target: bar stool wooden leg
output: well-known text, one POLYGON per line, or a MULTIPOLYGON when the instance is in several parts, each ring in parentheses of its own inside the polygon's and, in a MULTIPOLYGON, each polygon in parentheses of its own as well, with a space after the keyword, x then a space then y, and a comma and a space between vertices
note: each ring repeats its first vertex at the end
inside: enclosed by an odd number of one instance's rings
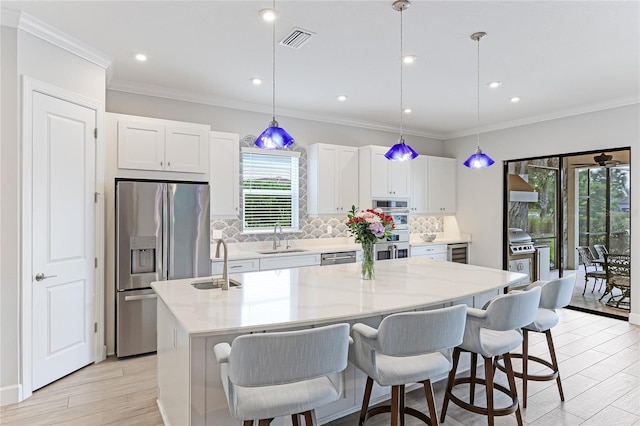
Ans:
POLYGON ((423 384, 426 398, 429 411, 430 426, 437 426, 438 424, 437 414, 435 404, 433 392, 432 387, 430 380, 423 381, 423 384))
POLYGON ((292 426, 300 426, 299 420, 299 416, 298 414, 295 414, 291 415, 292 422, 292 426))
POLYGON ((405 426, 405 421, 404 417, 405 409, 405 385, 400 385, 399 388, 399 410, 400 422, 400 426, 405 426))
POLYGON ((392 386, 391 409, 391 426, 398 426, 399 403, 399 386, 392 386))
POLYGON ((370 399, 373 384, 373 380, 371 377, 367 377, 367 381, 366 383, 362 406, 359 421, 359 426, 363 425, 366 419, 368 407, 370 399))
POLYGON ((317 420, 315 412, 315 410, 312 410, 304 412, 305 422, 305 426, 317 426, 317 420))
POLYGON ((460 356, 461 350, 459 347, 455 347, 453 353, 453 364, 452 368, 449 373, 443 403, 442 412, 441 410, 440 422, 444 423, 445 421, 446 413, 450 397, 450 394, 452 390, 456 372, 460 356))
POLYGON ((493 380, 493 374, 494 376, 492 358, 483 357, 484 359, 485 376, 486 390, 487 410, 488 420, 488 426, 494 426, 494 406, 493 395, 494 391, 493 380))
MULTIPOLYGON (((512 399, 517 405, 517 390, 515 382, 515 378, 513 368, 511 361, 511 357, 509 353, 506 353, 503 358, 505 363, 505 367, 507 371, 507 376, 512 399)), ((523 425, 520 406, 519 403, 515 412, 517 420, 518 426, 522 426, 523 425)))
POLYGON ((243 421, 243 426, 253 426, 254 422, 253 420, 247 420, 243 421))
POLYGON ((553 367, 553 369, 557 374, 556 380, 561 400, 561 402, 565 400, 560 377, 558 364, 554 347, 551 331, 550 329, 545 332, 551 359, 553 367))
MULTIPOLYGON (((527 406, 527 394, 528 372, 528 329, 522 329, 523 333, 522 354, 522 377, 523 381, 522 385, 523 395, 523 407, 526 408, 527 406)), ((506 367, 506 360, 505 365, 506 367)))
POLYGON ((471 376, 470 383, 470 402, 473 406, 474 403, 475 397, 475 388, 477 369, 477 354, 475 353, 471 353, 470 378, 471 376))

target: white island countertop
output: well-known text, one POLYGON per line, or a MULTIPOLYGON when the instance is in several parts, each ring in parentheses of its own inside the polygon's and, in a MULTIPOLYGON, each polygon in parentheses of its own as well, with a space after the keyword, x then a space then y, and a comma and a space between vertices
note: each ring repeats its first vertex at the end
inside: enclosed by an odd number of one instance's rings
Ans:
POLYGON ((508 286, 521 281, 526 275, 489 268, 421 258, 409 258, 390 261, 376 261, 376 279, 369 281, 359 279, 360 263, 326 266, 322 266, 233 274, 229 276, 242 284, 241 288, 200 290, 190 285, 195 281, 202 282, 204 278, 153 282, 152 287, 190 337, 209 336, 307 326, 322 323, 362 318, 448 303, 508 286))

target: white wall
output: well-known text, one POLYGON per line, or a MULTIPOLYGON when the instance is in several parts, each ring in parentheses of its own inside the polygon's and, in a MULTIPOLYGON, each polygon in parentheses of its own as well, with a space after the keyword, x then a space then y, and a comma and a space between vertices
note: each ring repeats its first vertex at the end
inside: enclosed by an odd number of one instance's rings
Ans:
MULTIPOLYGON (((108 90, 106 111, 111 112, 206 124, 211 125, 214 131, 237 133, 241 138, 248 135, 258 136, 268 125, 271 120, 271 115, 238 110, 182 101, 140 95, 108 90)), ((397 142, 399 134, 374 130, 293 118, 277 116, 278 123, 291 134, 300 145, 305 146, 315 143, 324 143, 355 146, 376 145, 391 146, 397 142)), ((405 141, 419 153, 443 157, 443 144, 440 140, 405 135, 405 141)))
POLYGON ((31 277, 21 278, 20 251, 20 235, 22 224, 20 205, 22 181, 21 170, 21 77, 27 76, 79 94, 105 105, 105 69, 24 31, 2 25, 2 36, 1 90, 2 96, 2 141, 0 162, 1 176, 0 184, 1 200, 1 211, 0 241, 2 249, 1 265, 0 336, 1 340, 0 351, 0 405, 18 401, 21 396, 20 360, 22 343, 20 339, 20 328, 21 280, 30 286, 31 277))
MULTIPOLYGON (((488 169, 470 170, 460 164, 476 149, 475 136, 454 139, 445 142, 445 156, 456 157, 458 161, 457 219, 460 229, 473 235, 472 256, 475 264, 498 268, 502 267, 503 202, 503 161, 515 159, 631 146, 631 203, 632 207, 631 220, 632 224, 631 249, 634 254, 640 252, 640 105, 628 106, 481 134, 480 147, 495 160, 496 164, 488 169)), ((632 308, 630 321, 640 324, 640 262, 632 262, 632 308)))

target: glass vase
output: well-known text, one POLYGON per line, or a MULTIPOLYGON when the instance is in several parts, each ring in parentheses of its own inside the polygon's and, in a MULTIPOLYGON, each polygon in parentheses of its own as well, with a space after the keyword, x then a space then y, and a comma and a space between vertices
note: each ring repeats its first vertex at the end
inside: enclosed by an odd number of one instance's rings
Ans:
POLYGON ((360 275, 361 279, 366 280, 371 280, 375 279, 375 265, 374 246, 374 242, 362 242, 363 255, 361 265, 361 270, 360 275))

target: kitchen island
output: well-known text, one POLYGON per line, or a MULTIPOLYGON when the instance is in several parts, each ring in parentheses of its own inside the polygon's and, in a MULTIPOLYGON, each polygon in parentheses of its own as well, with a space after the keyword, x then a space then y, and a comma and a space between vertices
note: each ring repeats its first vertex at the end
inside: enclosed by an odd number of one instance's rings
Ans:
MULTIPOLYGON (((169 425, 236 425, 229 413, 212 347, 219 342, 230 342, 239 335, 256 332, 299 329, 339 322, 363 322, 376 327, 384 316, 396 312, 443 307, 455 303, 479 304, 505 287, 515 284, 526 277, 522 274, 481 267, 420 258, 376 262, 376 280, 362 281, 359 277, 360 263, 254 272, 230 275, 242 285, 225 291, 219 289, 199 290, 190 285, 195 281, 202 282, 202 278, 156 282, 151 284, 158 296, 158 401, 165 423, 169 425)), ((358 410, 366 377, 350 364, 346 374, 345 394, 341 400, 317 410, 318 420, 323 423, 358 410)), ((372 397, 372 402, 386 398, 387 388, 375 388, 372 397)))

